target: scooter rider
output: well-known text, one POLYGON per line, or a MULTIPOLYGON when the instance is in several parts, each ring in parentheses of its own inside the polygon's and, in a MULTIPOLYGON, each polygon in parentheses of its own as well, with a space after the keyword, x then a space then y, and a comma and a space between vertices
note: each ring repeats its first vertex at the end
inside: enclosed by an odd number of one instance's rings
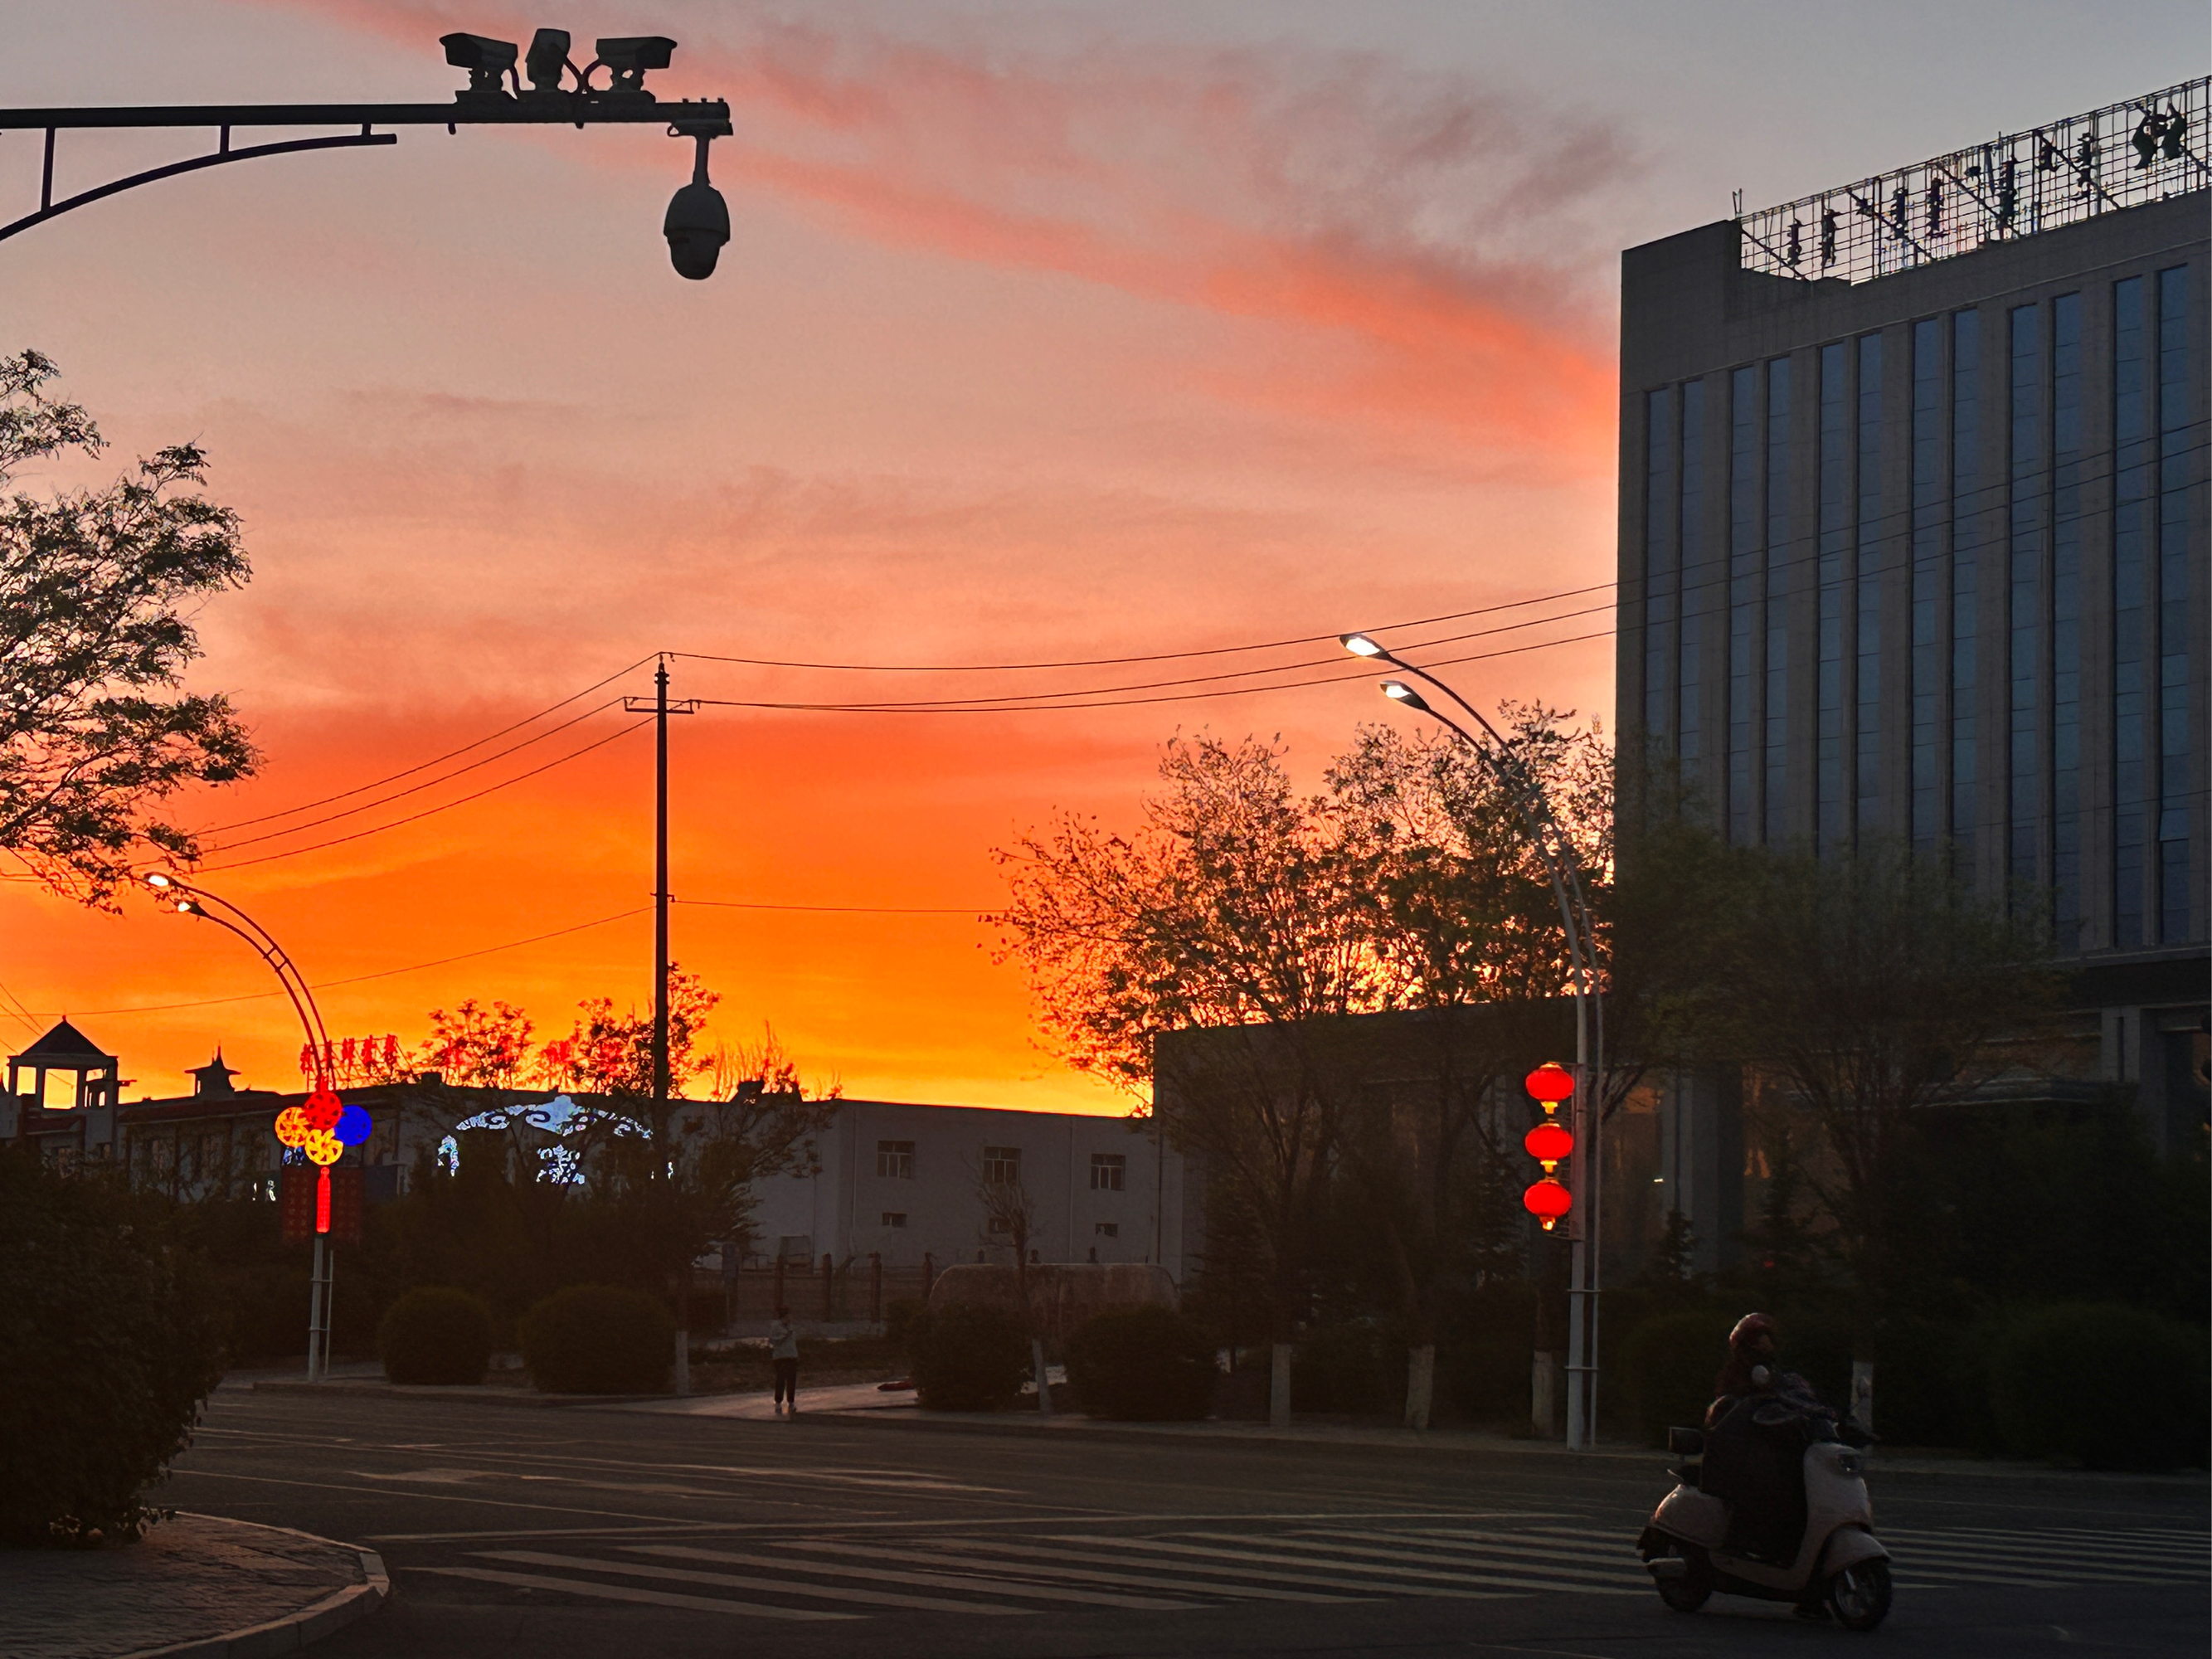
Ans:
POLYGON ((1799 1373, 1782 1370, 1778 1363, 1777 1323, 1771 1316, 1759 1311, 1745 1315, 1729 1334, 1729 1358, 1716 1381, 1716 1397, 1705 1413, 1705 1425, 1708 1431, 1715 1429, 1737 1402, 1752 1396, 1777 1398, 1809 1414, 1836 1420, 1833 1411, 1820 1404, 1812 1388, 1799 1373))
MULTIPOLYGON (((1808 1443, 1836 1438, 1836 1418, 1801 1375, 1780 1367, 1776 1322, 1757 1311, 1740 1320, 1729 1334, 1730 1359, 1716 1381, 1717 1395, 1705 1416, 1709 1436, 1704 1462, 1704 1489, 1733 1505, 1730 1546, 1751 1559, 1782 1564, 1794 1559, 1807 1516, 1802 1462, 1808 1443)), ((1821 1617, 1816 1598, 1800 1610, 1821 1617)))

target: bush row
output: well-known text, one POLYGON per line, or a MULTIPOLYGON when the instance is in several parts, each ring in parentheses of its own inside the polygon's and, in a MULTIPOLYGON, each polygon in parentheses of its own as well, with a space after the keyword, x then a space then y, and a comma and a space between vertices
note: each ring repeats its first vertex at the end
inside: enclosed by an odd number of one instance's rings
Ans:
MULTIPOLYGON (((635 1290, 590 1285, 568 1287, 540 1301, 522 1317, 519 1333, 525 1363, 535 1387, 545 1392, 596 1394, 653 1393, 666 1389, 673 1363, 675 1322, 661 1301, 635 1290)), ((491 1352, 491 1313, 480 1298, 452 1286, 411 1290, 391 1305, 379 1328, 379 1346, 387 1378, 400 1383, 473 1384, 483 1381, 491 1352)))

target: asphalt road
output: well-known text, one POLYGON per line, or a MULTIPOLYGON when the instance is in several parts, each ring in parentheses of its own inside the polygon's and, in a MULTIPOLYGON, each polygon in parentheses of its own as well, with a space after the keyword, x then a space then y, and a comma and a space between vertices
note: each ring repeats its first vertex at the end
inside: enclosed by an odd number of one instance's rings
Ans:
POLYGON ((815 1419, 763 1422, 222 1389, 163 1502, 368 1545, 384 1554, 397 1594, 383 1610, 317 1647, 318 1659, 727 1656, 1488 1655, 1654 1659, 1860 1650, 1940 1656, 2207 1653, 2207 1517, 2201 1492, 2145 1497, 1884 1485, 1874 1475, 1877 1523, 1896 1555, 1896 1611, 1873 1638, 1795 1620, 1786 1607, 1719 1596, 1697 1616, 1668 1613, 1649 1587, 1632 1543, 1667 1480, 1661 1464, 1574 1466, 1553 1457, 1428 1460, 1339 1448, 1167 1443, 938 1431, 815 1419))

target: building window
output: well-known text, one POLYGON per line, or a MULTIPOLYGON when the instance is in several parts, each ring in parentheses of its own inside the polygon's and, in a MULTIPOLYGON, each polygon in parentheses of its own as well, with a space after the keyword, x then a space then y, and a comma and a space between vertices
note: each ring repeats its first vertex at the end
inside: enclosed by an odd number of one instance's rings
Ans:
POLYGON ((1850 545, 1850 479, 1848 468, 1850 436, 1848 392, 1849 354, 1844 345, 1835 343, 1821 349, 1819 392, 1819 517, 1816 576, 1817 636, 1815 797, 1815 842, 1821 854, 1832 854, 1850 843, 1843 783, 1844 555, 1850 545))
POLYGON ((908 1225, 906 1212, 883 1212, 880 1217, 880 1226, 885 1229, 903 1229, 908 1225))
POLYGON ((1094 1232, 1096 1236, 1107 1238, 1118 1238, 1118 1223, 1111 1222, 1098 1222, 1094 1224, 1094 1232))
POLYGON ((2144 944, 2148 806, 2145 663, 2148 647, 2147 560, 2152 446, 2148 441, 2144 279, 2136 276, 2116 283, 2113 295, 2115 501, 2112 546, 2113 772, 2114 784, 2114 946, 2130 949, 2144 944))
POLYGON ((1753 686, 1760 540, 1761 436, 1757 404, 1759 374, 1755 367, 1736 368, 1731 376, 1727 778, 1728 824, 1730 839, 1741 844, 1756 841, 1759 829, 1753 757, 1753 686))
POLYGON ((1668 705, 1676 575, 1674 562, 1671 487, 1674 482, 1674 392, 1668 388, 1647 393, 1647 459, 1645 510, 1645 565, 1644 727, 1649 739, 1671 734, 1673 724, 1668 705))
POLYGON ((1678 753, 1686 775, 1693 775, 1702 754, 1702 672, 1700 613, 1708 607, 1710 575, 1704 570, 1704 382, 1693 380, 1682 386, 1681 464, 1679 507, 1679 539, 1681 598, 1678 642, 1678 753))
POLYGON ((1937 319, 1916 322, 1912 331, 1911 462, 1911 837, 1917 850, 1933 847, 1942 834, 1941 719, 1942 697, 1942 602, 1945 585, 1942 559, 1945 514, 1942 325, 1937 319))
POLYGON ((877 1174, 879 1178, 914 1179, 915 1142, 909 1140, 878 1140, 877 1146, 877 1174))
POLYGON ((988 1224, 988 1231, 993 1235, 1006 1235, 1012 1232, 1012 1222, 1010 1218, 1002 1217, 994 1217, 989 1218, 988 1224))
POLYGON ((1090 1158, 1090 1186, 1091 1190, 1120 1192, 1125 1189, 1127 1158, 1123 1155, 1093 1153, 1090 1158))
POLYGON ((1790 362, 1787 357, 1772 360, 1767 366, 1765 514, 1766 517, 1765 761, 1765 839, 1778 847, 1787 839, 1787 818, 1789 570, 1800 556, 1790 538, 1789 513, 1790 362))
POLYGON ((1018 1147, 988 1146, 983 1147, 981 1179, 985 1184, 990 1186, 1018 1186, 1021 1180, 1020 1159, 1021 1152, 1018 1147))
POLYGON ((1856 397, 1856 629, 1855 833, 1881 830, 1882 722, 1881 714, 1881 615, 1883 587, 1881 469, 1882 339, 1878 334, 1859 338, 1856 397))
POLYGON ((2050 638, 2051 663, 2051 832, 2056 944, 2063 951, 2078 947, 2081 910, 2080 763, 2082 449, 2081 295, 2059 295, 2053 302, 2051 409, 2052 477, 2050 638))
POLYGON ((2009 444, 2010 493, 2008 611, 2008 872, 2014 882, 2034 883, 2041 878, 2039 856, 2042 817, 2041 746, 2039 738, 2039 676, 2043 652, 2042 571, 2048 506, 2045 471, 2043 340, 2039 307, 2031 305, 2014 308, 2009 314, 2009 444))
POLYGON ((2192 429, 2191 356, 2187 338, 2187 266, 2159 271, 2160 444, 2160 449, 2158 618, 2160 697, 2158 839, 2160 933, 2166 943, 2185 942, 2190 936, 2191 734, 2189 708, 2194 677, 2190 653, 2191 626, 2205 598, 2190 594, 2190 485, 2203 441, 2192 429))
POLYGON ((1979 568, 1983 501, 1980 495, 1981 465, 1979 312, 1959 312, 1952 319, 1951 614, 1950 643, 1951 757, 1951 831, 1960 872, 1972 881, 1979 815, 1978 798, 1978 710, 1980 694, 1978 664, 1979 568))

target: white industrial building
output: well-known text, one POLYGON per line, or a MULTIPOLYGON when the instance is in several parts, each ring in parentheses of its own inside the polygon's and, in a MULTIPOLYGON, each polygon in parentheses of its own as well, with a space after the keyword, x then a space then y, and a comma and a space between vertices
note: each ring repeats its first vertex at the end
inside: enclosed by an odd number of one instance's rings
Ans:
POLYGON ((1201 1205, 1194 1194, 1187 1200, 1185 1159, 1143 1120, 1074 1114, 849 1100, 842 1102, 819 1144, 818 1166, 813 1173, 770 1179, 759 1188, 753 1222, 757 1263, 809 1263, 827 1255, 842 1262, 878 1256, 886 1268, 1012 1259, 1003 1219, 995 1229, 981 1189, 988 1184, 1018 1187, 1030 1199, 1030 1247, 1042 1262, 1159 1263, 1181 1284, 1202 1232, 1201 1205))

